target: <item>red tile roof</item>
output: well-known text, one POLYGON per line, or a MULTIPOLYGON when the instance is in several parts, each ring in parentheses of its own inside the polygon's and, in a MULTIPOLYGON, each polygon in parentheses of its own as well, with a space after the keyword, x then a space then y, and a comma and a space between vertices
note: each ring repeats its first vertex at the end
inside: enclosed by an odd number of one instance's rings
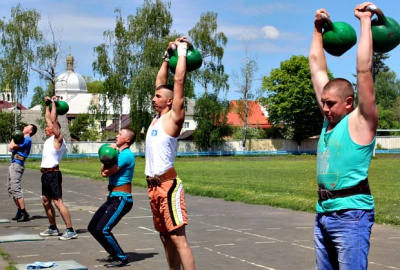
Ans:
MULTIPOLYGON (((248 101, 249 111, 248 122, 248 126, 251 127, 260 128, 264 129, 269 128, 273 125, 268 122, 268 117, 264 115, 261 105, 256 101, 248 101)), ((231 100, 229 111, 227 116, 228 118, 228 124, 241 127, 243 126, 243 121, 238 112, 244 110, 244 101, 238 100, 231 100)))
MULTIPOLYGON (((4 109, 9 109, 14 107, 16 103, 7 101, 0 100, 0 111, 4 109)), ((18 109, 25 110, 27 110, 26 106, 25 108, 21 103, 18 103, 18 109)))

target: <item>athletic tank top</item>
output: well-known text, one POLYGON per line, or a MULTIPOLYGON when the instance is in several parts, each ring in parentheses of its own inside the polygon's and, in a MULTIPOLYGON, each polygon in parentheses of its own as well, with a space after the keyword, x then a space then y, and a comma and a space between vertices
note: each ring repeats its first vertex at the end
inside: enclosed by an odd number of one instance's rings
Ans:
POLYGON ((62 157, 66 150, 66 146, 65 141, 63 138, 63 142, 59 150, 54 149, 54 142, 55 136, 53 135, 46 140, 43 146, 41 168, 52 168, 57 166, 60 162, 62 157))
POLYGON ((163 131, 162 124, 165 114, 159 118, 157 122, 154 126, 150 125, 146 135, 146 144, 145 157, 146 159, 145 174, 152 177, 163 173, 168 169, 174 165, 174 160, 176 152, 178 138, 169 136, 163 131))
MULTIPOLYGON (((327 119, 324 122, 318 143, 317 156, 317 182, 319 187, 330 190, 338 190, 351 187, 356 185, 361 181, 367 178, 376 138, 374 138, 372 142, 367 145, 360 145, 356 143, 351 139, 348 127, 349 115, 346 115, 330 132, 325 132, 329 123, 327 119)), ((318 213, 324 213, 338 211, 348 209, 358 209, 369 210, 374 208, 374 198, 370 195, 354 195, 354 196, 332 199, 317 202, 316 209, 318 213)))

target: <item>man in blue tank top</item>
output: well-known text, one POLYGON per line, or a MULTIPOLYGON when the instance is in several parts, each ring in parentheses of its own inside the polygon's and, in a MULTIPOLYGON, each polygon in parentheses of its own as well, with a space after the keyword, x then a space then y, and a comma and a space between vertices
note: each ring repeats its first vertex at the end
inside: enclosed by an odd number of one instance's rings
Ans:
POLYGON ((135 154, 130 150, 130 146, 135 142, 136 135, 134 131, 128 128, 123 128, 116 137, 116 142, 113 148, 118 148, 117 164, 106 165, 102 164, 101 169, 101 176, 108 177, 109 183, 108 187, 109 195, 106 202, 102 204, 93 216, 88 226, 88 230, 93 236, 103 247, 108 252, 109 256, 103 259, 98 259, 98 261, 106 263, 106 268, 120 267, 128 265, 128 258, 119 245, 111 231, 128 212, 132 209, 133 201, 131 190, 132 181, 134 173, 135 161, 135 154))
POLYGON ((321 14, 329 15, 325 9, 318 9, 315 16, 315 26, 310 50, 309 61, 313 85, 318 105, 325 118, 317 149, 317 168, 318 200, 316 207, 316 215, 314 231, 314 242, 316 257, 316 269, 326 270, 341 269, 367 269, 371 230, 374 222, 374 201, 370 191, 367 176, 375 144, 375 139, 378 122, 378 113, 376 103, 372 72, 373 54, 371 24, 372 12, 367 10, 367 6, 372 5, 369 1, 356 6, 354 13, 360 22, 360 38, 357 53, 356 65, 358 98, 358 107, 354 107, 354 91, 352 85, 348 80, 339 78, 330 81, 328 77, 327 66, 323 45, 322 32, 323 21, 321 14))

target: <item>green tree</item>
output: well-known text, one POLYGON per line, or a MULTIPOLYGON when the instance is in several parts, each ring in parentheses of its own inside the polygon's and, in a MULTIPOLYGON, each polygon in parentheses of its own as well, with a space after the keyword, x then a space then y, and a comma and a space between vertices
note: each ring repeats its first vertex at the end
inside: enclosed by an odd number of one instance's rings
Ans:
MULTIPOLYGON (((15 118, 14 112, 9 112, 2 110, 4 111, 0 111, 0 131, 1 129, 0 136, 0 143, 9 143, 11 139, 12 132, 14 131, 14 127, 13 123, 15 118)), ((25 123, 21 122, 21 118, 19 114, 17 117, 18 123, 17 129, 22 131, 24 126, 26 125, 25 123)))
MULTIPOLYGON (((35 50, 37 43, 42 40, 42 34, 38 28, 38 23, 40 19, 40 14, 34 9, 22 10, 20 3, 16 7, 11 9, 11 17, 9 21, 0 23, 1 39, 1 53, 0 66, 2 70, 2 80, 1 84, 2 90, 7 84, 14 93, 15 100, 18 104, 25 97, 28 91, 29 78, 31 65, 35 59, 35 50)), ((16 108, 15 115, 15 127, 17 127, 18 120, 16 108)))
POLYGON ((385 53, 381 54, 382 53, 374 53, 373 56, 373 78, 374 82, 375 82, 378 75, 382 72, 387 72, 390 70, 388 66, 384 63, 385 60, 389 58, 389 54, 385 53))
MULTIPOLYGON (((378 104, 379 120, 378 125, 378 129, 400 129, 400 119, 398 118, 396 114, 396 110, 392 108, 385 108, 381 105, 378 104)), ((392 132, 384 132, 379 134, 382 135, 390 135, 391 133, 392 132)))
POLYGON ((95 123, 93 115, 88 113, 82 113, 77 116, 69 127, 70 133, 75 135, 76 136, 81 140, 79 141, 95 141, 99 139, 100 137, 97 127, 95 123))
POLYGON ((133 57, 130 48, 129 34, 119 9, 115 9, 116 17, 116 25, 114 31, 105 31, 103 35, 105 42, 94 49, 98 59, 93 62, 93 70, 99 74, 100 76, 104 78, 104 90, 106 91, 108 99, 110 100, 113 106, 114 112, 118 113, 121 124, 122 110, 122 101, 127 92, 130 82, 129 77, 131 73, 129 67, 130 61, 133 57))
POLYGON ((107 94, 106 93, 104 87, 104 82, 99 80, 94 80, 92 77, 88 76, 83 76, 84 79, 86 83, 88 92, 91 93, 107 94))
POLYGON ((380 105, 385 109, 391 108, 395 105, 396 99, 400 93, 400 82, 397 78, 395 71, 386 71, 384 72, 380 72, 377 76, 374 84, 376 95, 376 103, 380 105))
MULTIPOLYGON (((154 95, 155 87, 154 83, 159 69, 163 60, 162 57, 169 42, 175 40, 178 34, 171 35, 170 31, 172 24, 172 16, 170 12, 171 2, 158 0, 152 1, 148 0, 144 0, 142 6, 138 7, 135 14, 128 16, 128 20, 130 35, 132 42, 132 47, 131 49, 134 53, 131 70, 132 72, 130 93, 131 105, 131 125, 138 135, 143 130, 146 132, 151 120, 151 112, 152 104, 151 99, 154 95)), ((194 86, 190 78, 190 74, 188 74, 185 86, 185 97, 193 97, 194 86)), ((169 76, 169 83, 173 85, 173 76, 169 76)), ((140 140, 141 136, 137 136, 137 140, 140 140)))
MULTIPOLYGON (((292 56, 289 60, 281 62, 280 68, 272 69, 269 76, 263 78, 262 88, 266 90, 267 96, 267 104, 263 104, 268 108, 269 120, 273 125, 282 125, 286 127, 285 137, 295 140, 300 146, 303 139, 319 134, 323 118, 315 100, 315 95, 313 90, 307 56, 292 56)), ((330 72, 328 76, 332 77, 330 72)))
POLYGON ((33 94, 32 99, 29 108, 31 108, 42 103, 46 94, 42 87, 38 86, 36 86, 33 91, 34 92, 34 96, 33 94))
POLYGON ((228 136, 231 131, 229 126, 227 123, 227 115, 229 108, 229 103, 226 101, 219 101, 217 94, 212 94, 204 93, 196 102, 194 110, 194 119, 198 124, 196 129, 193 134, 195 143, 198 148, 202 150, 208 150, 214 147, 221 145, 224 141, 223 137, 228 136))
POLYGON ((229 40, 223 32, 218 32, 217 17, 217 13, 213 12, 207 12, 202 14, 201 14, 199 22, 191 29, 188 32, 195 48, 200 51, 203 57, 203 64, 201 68, 193 72, 193 76, 195 77, 195 81, 199 83, 207 94, 209 90, 210 85, 217 95, 221 90, 229 90, 228 80, 228 76, 225 72, 225 69, 222 60, 224 53, 224 48, 229 40))

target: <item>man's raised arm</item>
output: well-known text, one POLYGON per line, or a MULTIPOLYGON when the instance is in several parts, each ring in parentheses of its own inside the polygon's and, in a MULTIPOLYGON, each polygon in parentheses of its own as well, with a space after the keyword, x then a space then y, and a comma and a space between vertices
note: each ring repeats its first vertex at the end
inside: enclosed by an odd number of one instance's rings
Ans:
POLYGON ((324 9, 320 9, 316 11, 314 25, 314 29, 309 55, 309 64, 311 73, 311 77, 318 105, 322 113, 322 107, 321 96, 323 88, 329 81, 327 70, 327 66, 325 54, 323 46, 322 31, 323 19, 322 21, 321 13, 324 13, 329 19, 329 14, 324 9))
POLYGON ((359 45, 357 51, 357 56, 356 67, 357 73, 358 107, 356 111, 358 117, 357 121, 357 125, 367 126, 365 130, 371 138, 375 135, 378 122, 378 113, 376 103, 374 86, 372 73, 373 63, 373 47, 371 25, 371 18, 373 14, 372 12, 367 10, 366 7, 373 4, 369 2, 367 2, 357 6, 354 11, 355 15, 360 21, 360 36, 359 45))

